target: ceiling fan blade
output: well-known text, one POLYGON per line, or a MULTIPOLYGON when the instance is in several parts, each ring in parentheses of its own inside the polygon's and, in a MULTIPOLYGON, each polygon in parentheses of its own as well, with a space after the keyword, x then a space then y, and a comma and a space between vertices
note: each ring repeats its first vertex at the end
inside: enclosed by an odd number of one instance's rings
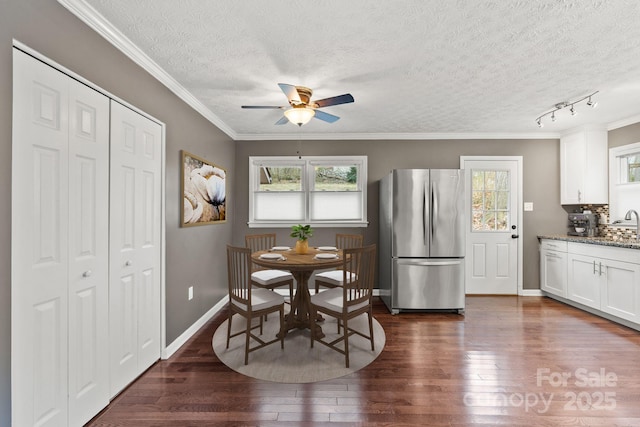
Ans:
POLYGON ((282 106, 241 106, 241 108, 246 109, 283 109, 286 107, 282 106))
POLYGON ((345 94, 337 96, 313 101, 317 106, 317 108, 320 108, 335 105, 350 103, 354 102, 354 97, 350 94, 345 94))
POLYGON ((289 121, 286 116, 284 116, 278 120, 275 124, 276 125, 282 125, 288 123, 289 121))
POLYGON ((330 123, 333 123, 340 119, 340 117, 321 111, 315 109, 315 113, 314 118, 330 123))
POLYGON ((289 101, 294 101, 298 103, 302 102, 298 93, 296 86, 288 84, 280 83, 278 83, 278 85, 284 93, 289 101))

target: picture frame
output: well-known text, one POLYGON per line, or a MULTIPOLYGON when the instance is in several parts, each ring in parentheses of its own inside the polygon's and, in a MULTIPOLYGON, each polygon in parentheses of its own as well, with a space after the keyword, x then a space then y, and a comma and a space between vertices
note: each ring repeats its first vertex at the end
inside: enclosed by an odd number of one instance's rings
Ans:
POLYGON ((181 155, 181 162, 182 176, 181 191, 183 202, 181 209, 181 226, 186 227, 202 225, 222 223, 226 222, 226 170, 206 159, 182 150, 181 155))

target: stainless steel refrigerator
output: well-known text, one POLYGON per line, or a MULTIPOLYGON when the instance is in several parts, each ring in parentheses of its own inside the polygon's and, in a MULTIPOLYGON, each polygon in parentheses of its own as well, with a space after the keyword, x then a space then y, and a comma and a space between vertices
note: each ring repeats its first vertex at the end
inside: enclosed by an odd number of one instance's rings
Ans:
POLYGON ((465 281, 464 266, 465 244, 464 191, 464 171, 456 169, 396 169, 380 181, 379 278, 380 295, 390 311, 395 314, 402 310, 454 310, 463 314, 465 307, 465 281))

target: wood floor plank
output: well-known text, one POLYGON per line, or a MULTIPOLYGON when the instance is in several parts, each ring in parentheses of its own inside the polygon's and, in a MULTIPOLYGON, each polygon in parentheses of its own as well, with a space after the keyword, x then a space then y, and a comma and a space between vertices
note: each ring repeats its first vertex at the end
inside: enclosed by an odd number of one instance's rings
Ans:
POLYGON ((408 426, 419 425, 448 426, 640 426, 640 332, 625 327, 544 297, 488 297, 468 296, 465 316, 449 313, 403 313, 392 316, 380 301, 375 302, 374 315, 386 331, 386 345, 378 359, 360 371, 341 378, 312 384, 284 384, 255 380, 232 371, 219 361, 211 347, 211 338, 216 329, 226 318, 226 311, 217 314, 169 360, 159 362, 123 392, 87 426, 185 427, 253 425, 268 426, 408 426))

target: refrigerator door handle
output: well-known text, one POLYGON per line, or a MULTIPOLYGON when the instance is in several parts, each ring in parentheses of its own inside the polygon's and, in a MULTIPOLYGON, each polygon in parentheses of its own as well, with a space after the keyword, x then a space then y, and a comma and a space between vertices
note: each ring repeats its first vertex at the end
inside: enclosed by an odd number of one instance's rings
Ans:
POLYGON ((423 210, 422 217, 423 239, 423 245, 426 245, 427 239, 427 219, 428 221, 427 214, 428 214, 427 209, 427 202, 426 185, 424 185, 423 188, 423 210))
POLYGON ((434 184, 432 181, 431 186, 431 219, 430 223, 431 229, 431 240, 433 241, 434 234, 435 232, 434 225, 436 221, 438 213, 438 200, 436 194, 436 189, 434 184))
POLYGON ((427 261, 429 260, 421 261, 398 260, 397 263, 401 265, 406 265, 429 266, 442 266, 457 265, 461 263, 461 260, 433 261, 427 261))

